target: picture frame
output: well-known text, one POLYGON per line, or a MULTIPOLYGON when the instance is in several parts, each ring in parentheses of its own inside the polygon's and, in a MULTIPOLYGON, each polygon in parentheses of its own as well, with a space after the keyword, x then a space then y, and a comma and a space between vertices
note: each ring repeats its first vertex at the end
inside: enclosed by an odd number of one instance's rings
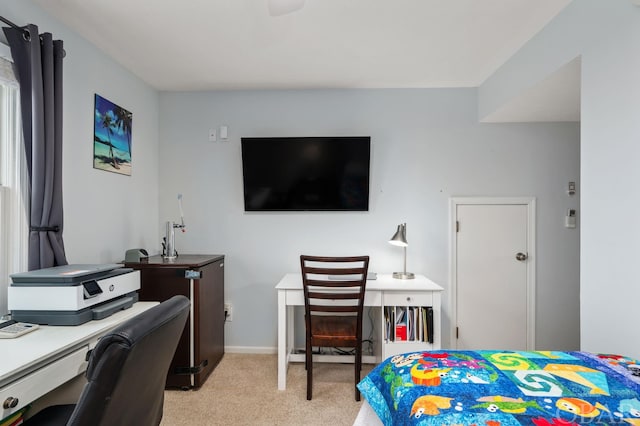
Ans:
POLYGON ((131 176, 132 168, 131 150, 132 144, 132 113, 126 109, 95 93, 94 104, 94 144, 93 167, 100 170, 131 176))

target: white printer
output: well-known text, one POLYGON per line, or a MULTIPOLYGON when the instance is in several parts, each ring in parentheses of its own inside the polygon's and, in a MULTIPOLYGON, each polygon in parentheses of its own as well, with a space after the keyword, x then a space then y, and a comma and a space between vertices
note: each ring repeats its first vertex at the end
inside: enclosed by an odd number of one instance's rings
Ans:
POLYGON ((140 285, 140 272, 129 268, 125 268, 120 264, 75 264, 42 269, 11 275, 12 282, 8 290, 8 306, 13 319, 24 322, 53 325, 79 325, 91 320, 104 318, 117 311, 129 308, 138 300, 138 292, 140 285))

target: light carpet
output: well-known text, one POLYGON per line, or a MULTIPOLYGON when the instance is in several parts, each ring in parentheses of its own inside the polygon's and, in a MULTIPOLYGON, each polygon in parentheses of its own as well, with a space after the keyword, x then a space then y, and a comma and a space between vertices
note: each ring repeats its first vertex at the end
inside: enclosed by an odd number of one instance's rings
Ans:
MULTIPOLYGON (((354 387, 354 364, 314 363, 313 400, 306 401, 306 373, 303 363, 290 363, 287 376, 287 389, 281 392, 277 388, 277 355, 226 354, 199 390, 165 390, 164 414, 161 426, 200 425, 320 425, 325 426, 352 425, 363 402, 355 402, 354 387)), ((363 364, 362 378, 372 369, 373 365, 363 364)))

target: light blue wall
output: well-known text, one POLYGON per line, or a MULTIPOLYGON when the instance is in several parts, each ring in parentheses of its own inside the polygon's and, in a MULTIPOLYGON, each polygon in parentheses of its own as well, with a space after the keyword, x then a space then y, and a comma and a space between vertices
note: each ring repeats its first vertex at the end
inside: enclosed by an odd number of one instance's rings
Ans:
MULTIPOLYGON (((121 259, 126 248, 141 246, 158 253, 164 221, 178 219, 177 193, 183 194, 187 233, 177 235, 177 249, 183 253, 226 253, 226 298, 234 304, 234 322, 227 324, 227 346, 274 349, 276 342, 276 295, 273 287, 284 273, 298 270, 298 257, 301 252, 335 254, 369 253, 372 257, 371 269, 379 272, 395 270, 401 266, 401 252, 386 242, 399 222, 408 222, 408 270, 425 274, 448 289, 448 198, 454 196, 537 196, 537 286, 538 348, 573 349, 579 347, 578 274, 578 233, 562 227, 564 214, 570 203, 565 194, 566 182, 579 180, 579 132, 577 124, 477 124, 477 91, 473 89, 267 91, 184 93, 164 93, 160 95, 27 0, 1 0, 1 14, 18 23, 32 22, 65 40, 65 146, 64 161, 65 237, 69 259, 74 263, 115 261, 121 259), (371 134, 373 146, 370 213, 293 213, 250 214, 243 212, 239 137, 246 136, 334 135, 371 134), (93 96, 96 92, 134 112, 133 176, 127 177, 91 169, 93 96), (229 126, 229 142, 209 143, 208 129, 224 124, 229 126)), ((448 291, 444 292, 443 344, 448 345, 448 291)))
MULTIPOLYGON (((191 93, 161 93, 160 106, 161 221, 178 219, 177 194, 182 192, 188 231, 176 237, 179 252, 226 254, 226 299, 234 304, 234 321, 227 324, 226 346, 274 348, 276 344, 276 295, 274 286, 285 273, 299 271, 299 254, 370 254, 372 271, 389 272, 402 268, 402 252, 387 243, 398 223, 408 222, 408 270, 424 274, 448 289, 449 271, 448 198, 455 196, 537 196, 538 219, 537 308, 538 318, 537 347, 577 349, 579 345, 579 319, 578 232, 562 227, 566 208, 577 207, 577 199, 569 199, 565 193, 567 182, 579 180, 579 135, 577 123, 539 124, 477 124, 477 93, 475 89, 399 90, 228 91, 191 93), (363 213, 245 213, 243 209, 240 140, 241 136, 310 136, 315 135, 371 135, 372 151, 370 212, 363 213), (208 142, 208 129, 229 125, 228 142, 208 142)), ((444 292, 444 343, 448 344, 449 291, 444 292)))
POLYGON ((55 39, 63 39, 66 52, 64 64, 63 159, 63 189, 65 221, 64 235, 67 257, 70 263, 109 263, 123 260, 126 248, 152 246, 158 239, 158 175, 159 165, 158 142, 158 93, 132 74, 28 0, 0 0, 0 14, 19 25, 33 23, 39 27, 40 32, 51 32, 55 39), (132 173, 130 177, 93 169, 93 117, 95 92, 133 113, 132 173))
POLYGON ((568 59, 581 55, 581 185, 577 187, 581 194, 581 207, 577 214, 581 219, 581 288, 580 292, 581 314, 581 348, 588 351, 618 353, 640 358, 640 342, 637 338, 637 302, 640 298, 637 265, 637 242, 640 238, 640 228, 634 214, 640 209, 640 193, 635 185, 640 181, 640 157, 640 86, 638 79, 640 72, 640 7, 632 5, 628 0, 576 0, 480 88, 480 115, 491 112, 499 103, 519 94, 521 90, 544 78, 549 71, 559 68, 568 59))
POLYGON ((640 51, 640 7, 630 7, 627 3, 614 6, 629 15, 627 20, 603 20, 600 25, 609 29, 598 43, 591 46, 583 53, 582 126, 582 178, 584 187, 582 202, 583 218, 581 264, 582 288, 581 297, 582 326, 580 331, 584 350, 619 353, 640 358, 640 341, 638 337, 638 303, 640 292, 637 263, 640 226, 636 218, 626 219, 627 212, 640 212, 640 192, 636 186, 640 181, 640 51))

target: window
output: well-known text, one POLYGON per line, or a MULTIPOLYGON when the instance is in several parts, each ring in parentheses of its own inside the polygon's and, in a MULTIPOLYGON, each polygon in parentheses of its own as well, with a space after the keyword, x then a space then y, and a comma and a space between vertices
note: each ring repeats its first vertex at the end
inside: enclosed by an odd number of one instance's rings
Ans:
POLYGON ((20 126, 19 101, 19 86, 13 74, 10 59, 9 49, 4 45, 0 43, 0 316, 8 313, 7 302, 7 292, 10 274, 25 271, 27 267, 27 252, 28 230, 26 212, 26 202, 27 198, 23 192, 26 187, 27 177, 24 148, 22 141, 22 134, 20 126))

